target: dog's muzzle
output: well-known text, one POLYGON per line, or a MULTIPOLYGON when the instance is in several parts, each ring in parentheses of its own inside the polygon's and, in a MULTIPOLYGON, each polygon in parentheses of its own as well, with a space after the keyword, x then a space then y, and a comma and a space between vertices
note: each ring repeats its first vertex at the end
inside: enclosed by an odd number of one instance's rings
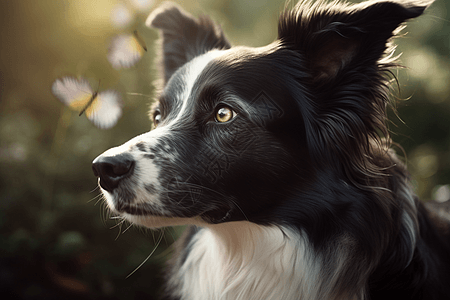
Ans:
POLYGON ((132 175, 134 168, 135 163, 131 156, 126 154, 117 154, 119 155, 108 156, 100 155, 93 161, 92 166, 93 171, 95 176, 100 178, 99 182, 101 187, 107 191, 112 192, 116 188, 117 188, 120 182, 131 175, 132 175))

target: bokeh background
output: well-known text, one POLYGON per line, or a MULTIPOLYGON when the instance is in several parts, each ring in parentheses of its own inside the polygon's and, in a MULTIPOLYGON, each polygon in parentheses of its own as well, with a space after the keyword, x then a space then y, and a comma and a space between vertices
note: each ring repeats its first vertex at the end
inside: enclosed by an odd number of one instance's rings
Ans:
MULTIPOLYGON (((91 172, 91 161, 100 153, 150 129, 151 125, 146 113, 153 98, 155 73, 153 48, 158 35, 144 26, 146 16, 160 2, 149 0, 38 0, 18 0, 0 2, 0 74, 1 78, 0 111, 0 292, 2 299, 121 299, 153 299, 161 284, 161 265, 171 254, 167 248, 180 233, 182 228, 166 229, 160 245, 155 247, 160 233, 129 226, 110 219, 100 198, 96 179, 91 172), (115 127, 109 130, 96 129, 85 117, 67 109, 51 94, 50 87, 55 79, 64 75, 85 76, 96 87, 101 79, 100 89, 114 88, 122 93, 124 100, 124 114, 115 127), (108 45, 115 34, 131 32, 137 28, 150 49, 135 68, 119 71, 112 68, 106 58, 108 45), (130 277, 126 278, 156 248, 155 253, 130 277)), ((393 116, 391 128, 394 140, 403 146, 417 192, 425 200, 434 199, 442 201, 449 198, 450 168, 450 44, 450 0, 437 0, 425 15, 409 24, 407 35, 397 41, 402 64, 409 68, 397 72, 400 83, 399 97, 408 100, 397 103, 401 120, 393 116)), ((263 46, 276 39, 277 14, 284 8, 285 0, 201 0, 179 2, 185 9, 195 15, 206 13, 219 22, 234 45, 263 46)))

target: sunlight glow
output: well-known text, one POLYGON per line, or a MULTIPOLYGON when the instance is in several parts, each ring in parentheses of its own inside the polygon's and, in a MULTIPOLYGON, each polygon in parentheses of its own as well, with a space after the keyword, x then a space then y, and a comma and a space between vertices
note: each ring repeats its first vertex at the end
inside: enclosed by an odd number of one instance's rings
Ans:
POLYGON ((444 202, 448 200, 450 200, 450 185, 443 185, 441 186, 437 186, 437 189, 434 191, 433 196, 433 200, 437 201, 438 202, 444 202))
POLYGON ((132 21, 134 17, 132 13, 130 11, 125 5, 121 4, 117 4, 113 9, 111 12, 111 20, 114 26, 118 28, 123 28, 129 25, 132 21))
POLYGON ((130 0, 130 2, 137 10, 141 11, 145 11, 152 7, 154 3, 154 0, 130 0))

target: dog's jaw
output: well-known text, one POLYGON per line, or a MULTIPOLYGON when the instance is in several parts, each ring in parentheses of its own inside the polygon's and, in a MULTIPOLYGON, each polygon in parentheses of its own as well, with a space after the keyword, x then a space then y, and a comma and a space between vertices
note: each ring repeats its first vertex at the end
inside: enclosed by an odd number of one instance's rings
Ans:
POLYGON ((199 217, 187 218, 173 217, 151 216, 152 215, 142 216, 131 215, 123 212, 122 217, 131 223, 149 228, 159 228, 171 226, 188 225, 206 226, 204 225, 208 224, 199 217))

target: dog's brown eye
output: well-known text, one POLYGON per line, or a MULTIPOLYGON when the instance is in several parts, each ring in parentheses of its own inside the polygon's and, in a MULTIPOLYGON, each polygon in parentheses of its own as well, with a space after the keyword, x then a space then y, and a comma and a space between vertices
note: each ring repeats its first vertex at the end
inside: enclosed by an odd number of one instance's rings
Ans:
POLYGON ((161 113, 159 112, 155 112, 153 118, 153 122, 155 127, 157 127, 160 122, 161 118, 161 113))
POLYGON ((233 110, 228 107, 225 106, 218 109, 218 110, 215 117, 216 117, 216 121, 221 122, 219 123, 224 123, 229 121, 233 118, 235 114, 233 110))

